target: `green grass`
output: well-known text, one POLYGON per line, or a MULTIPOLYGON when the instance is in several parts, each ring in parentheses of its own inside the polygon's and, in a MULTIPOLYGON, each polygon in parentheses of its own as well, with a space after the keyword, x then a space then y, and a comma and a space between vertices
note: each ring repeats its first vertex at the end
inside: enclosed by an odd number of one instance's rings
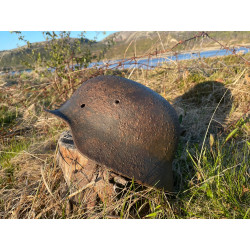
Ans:
MULTIPOLYGON (((17 81, 17 85, 5 92, 0 92, 0 103, 9 105, 0 105, 0 141, 0 218, 34 218, 38 215, 42 218, 141 218, 149 219, 186 218, 250 218, 250 168, 249 153, 250 149, 249 134, 249 118, 246 112, 249 102, 249 83, 247 79, 249 72, 245 64, 237 57, 229 56, 228 57, 189 61, 180 61, 178 67, 171 64, 171 69, 159 68, 151 71, 137 70, 113 71, 107 70, 104 74, 117 74, 142 83, 156 91, 172 103, 178 112, 182 127, 185 132, 181 136, 173 166, 174 178, 174 192, 170 194, 156 189, 141 186, 134 180, 130 180, 126 186, 117 186, 117 195, 111 204, 98 200, 96 207, 90 211, 83 210, 85 200, 79 196, 70 214, 67 210, 68 204, 64 198, 69 194, 69 190, 66 186, 62 171, 56 164, 56 145, 59 134, 69 128, 63 122, 45 113, 42 108, 52 104, 58 106, 73 93, 61 93, 68 88, 67 82, 61 81, 59 87, 62 92, 56 92, 52 76, 42 76, 37 73, 27 73, 12 77, 7 76, 2 82, 17 81), (35 103, 35 114, 24 115, 25 110, 35 103), (27 127, 31 128, 17 135, 10 133, 27 127), (47 82, 51 82, 46 92, 40 85, 47 82), (10 97, 16 93, 21 93, 16 100, 10 97), (45 172, 41 177, 41 168, 45 172), (53 196, 47 191, 48 186, 53 196), (228 95, 223 96, 226 90, 228 95)), ((89 75, 79 74, 76 78, 85 79, 89 75)), ((243 56, 249 59, 249 54, 243 56)))
POLYGON ((13 123, 14 123, 18 115, 17 112, 13 111, 9 111, 9 110, 3 108, 0 112, 0 127, 4 127, 13 123))
POLYGON ((4 171, 4 175, 0 175, 0 188, 1 186, 7 188, 8 188, 12 187, 15 182, 15 171, 16 171, 20 170, 15 165, 11 163, 11 159, 12 159, 19 154, 22 153, 23 150, 27 150, 29 146, 31 143, 30 142, 22 141, 16 141, 15 139, 10 141, 8 146, 4 151, 0 151, 0 165, 2 170, 4 171))
POLYGON ((202 218, 250 218, 247 214, 250 202, 249 185, 249 178, 247 175, 247 169, 249 165, 249 161, 248 157, 249 153, 249 147, 246 143, 237 148, 236 142, 231 142, 229 145, 222 147, 219 141, 216 141, 215 149, 210 150, 206 147, 202 155, 200 165, 196 160, 199 156, 197 150, 193 155, 188 151, 189 156, 192 160, 195 171, 194 178, 190 180, 190 187, 179 196, 183 203, 183 210, 187 218, 193 217, 202 218))

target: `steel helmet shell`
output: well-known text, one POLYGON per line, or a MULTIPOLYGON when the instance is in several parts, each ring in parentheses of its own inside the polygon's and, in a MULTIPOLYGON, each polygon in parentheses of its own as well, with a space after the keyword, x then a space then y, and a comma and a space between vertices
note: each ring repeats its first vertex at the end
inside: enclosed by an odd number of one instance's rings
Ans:
POLYGON ((83 155, 117 173, 127 177, 132 178, 139 183, 148 186, 153 186, 171 191, 173 186, 172 163, 177 146, 179 134, 179 124, 176 112, 172 106, 161 96, 149 88, 137 82, 124 78, 116 76, 98 76, 83 83, 68 100, 58 109, 49 112, 61 118, 67 122, 71 129, 74 142, 77 148, 83 155))

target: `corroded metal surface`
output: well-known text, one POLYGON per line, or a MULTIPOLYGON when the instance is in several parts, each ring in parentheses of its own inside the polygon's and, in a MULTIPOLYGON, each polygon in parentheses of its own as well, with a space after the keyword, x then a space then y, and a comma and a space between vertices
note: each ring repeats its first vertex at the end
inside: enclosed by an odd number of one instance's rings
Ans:
POLYGON ((120 174, 134 179, 138 182, 147 186, 154 186, 168 190, 172 190, 173 183, 172 168, 172 162, 177 146, 179 134, 179 125, 177 116, 175 111, 172 107, 165 99, 155 92, 141 84, 127 79, 116 76, 101 76, 91 79, 83 83, 67 102, 62 105, 59 109, 49 112, 65 120, 71 128, 74 142, 79 151, 84 155, 100 164, 105 166, 120 174))

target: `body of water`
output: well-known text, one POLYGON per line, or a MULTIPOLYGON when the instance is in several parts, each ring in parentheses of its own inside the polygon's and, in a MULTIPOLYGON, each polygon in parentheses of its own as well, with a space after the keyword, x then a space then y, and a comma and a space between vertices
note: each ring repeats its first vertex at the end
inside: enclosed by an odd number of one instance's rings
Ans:
MULTIPOLYGON (((156 67, 161 65, 164 63, 170 63, 174 61, 175 62, 181 60, 189 60, 203 58, 216 57, 225 56, 233 54, 231 51, 223 49, 219 50, 215 50, 196 52, 181 53, 177 55, 168 56, 164 57, 159 57, 150 59, 140 59, 136 61, 130 60, 123 62, 123 60, 118 60, 105 62, 91 63, 88 68, 95 67, 102 67, 108 64, 110 69, 114 68, 118 69, 139 68, 148 69, 156 67), (121 66, 119 66, 119 63, 121 63, 121 66)), ((250 48, 243 47, 239 47, 235 49, 236 54, 237 53, 244 54, 250 52, 250 48)), ((30 72, 33 70, 24 70, 20 71, 14 71, 8 73, 11 74, 26 72, 30 72)), ((0 72, 0 75, 5 73, 4 72, 0 72)), ((52 69, 48 69, 53 72, 54 70, 52 69)))
MULTIPOLYGON (((174 61, 175 62, 181 60, 189 60, 202 58, 217 57, 230 55, 234 54, 232 52, 228 50, 223 49, 221 50, 215 50, 196 52, 181 53, 177 55, 162 57, 153 58, 149 60, 150 59, 140 59, 136 61, 129 61, 123 62, 123 60, 109 61, 108 64, 112 68, 118 68, 120 69, 125 68, 125 69, 134 67, 147 69, 148 68, 153 68, 161 65, 164 63, 170 63, 174 61), (119 66, 119 64, 120 63, 123 65, 119 66)), ((240 47, 236 49, 235 50, 236 53, 244 54, 250 52, 250 48, 240 47)), ((89 67, 97 66, 98 68, 106 64, 102 62, 98 62, 100 63, 91 63, 89 67)))

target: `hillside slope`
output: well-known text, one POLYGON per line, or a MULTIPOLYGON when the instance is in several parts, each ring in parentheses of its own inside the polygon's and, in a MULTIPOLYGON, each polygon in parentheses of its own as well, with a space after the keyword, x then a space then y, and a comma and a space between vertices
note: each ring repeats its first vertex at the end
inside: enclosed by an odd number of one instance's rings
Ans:
MULTIPOLYGON (((174 46, 179 41, 183 41, 194 36, 198 32, 190 31, 120 31, 122 32, 117 32, 111 35, 99 42, 94 42, 90 47, 88 38, 81 42, 83 48, 89 45, 89 49, 95 54, 100 54, 109 41, 113 40, 114 43, 105 55, 105 59, 120 59, 126 57, 138 56, 146 54, 156 50, 154 49, 163 50, 168 49, 174 46)), ((32 63, 29 58, 33 49, 47 60, 49 57, 49 52, 44 49, 49 42, 32 43, 30 48, 24 46, 16 49, 5 51, 0 51, 0 70, 22 69, 24 68, 22 61, 28 61, 32 63)), ((246 31, 242 32, 234 31, 230 32, 216 31, 214 32, 208 32, 209 35, 218 41, 228 46, 235 45, 243 45, 250 44, 250 32, 246 31)), ((219 48, 219 45, 214 41, 208 38, 200 38, 189 42, 175 48, 179 51, 196 49, 203 50, 214 48, 219 48)), ((77 38, 71 38, 73 42, 77 38)))
MULTIPOLYGON (((183 41, 194 36, 199 32, 189 31, 141 31, 137 32, 125 31, 121 31, 113 34, 106 38, 107 39, 113 37, 116 44, 108 53, 107 56, 109 58, 120 58, 133 56, 134 54, 138 56, 155 50, 155 49, 162 50, 168 49, 172 47, 179 41, 183 41)), ((228 46, 233 45, 239 45, 250 44, 250 32, 239 32, 235 31, 229 32, 216 31, 214 32, 207 32, 211 37, 224 44, 228 46)), ((204 50, 210 48, 219 48, 219 45, 214 41, 208 38, 193 40, 185 44, 185 46, 178 46, 176 50, 184 50, 199 49, 204 50)))

